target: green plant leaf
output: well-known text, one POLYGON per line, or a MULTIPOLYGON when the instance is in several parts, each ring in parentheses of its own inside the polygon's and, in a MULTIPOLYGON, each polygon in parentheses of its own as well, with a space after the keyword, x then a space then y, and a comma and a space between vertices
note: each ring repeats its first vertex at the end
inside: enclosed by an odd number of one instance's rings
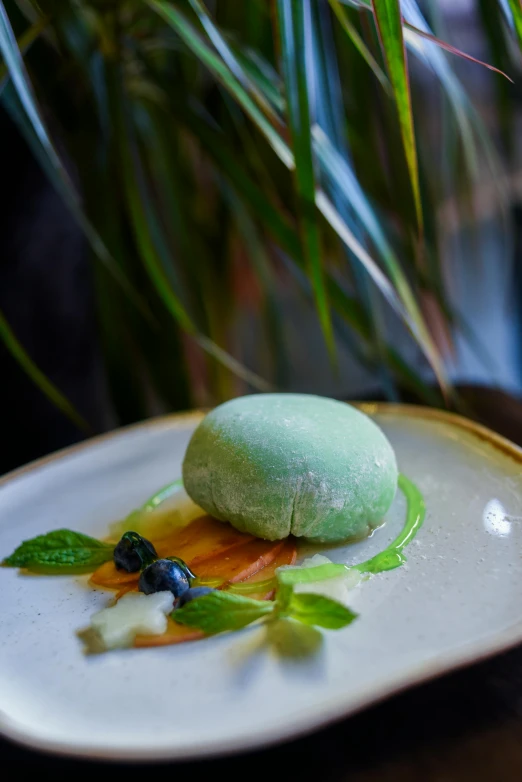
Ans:
POLYGON ((280 115, 281 117, 285 109, 285 103, 283 97, 283 87, 281 78, 269 62, 264 59, 258 51, 245 47, 241 47, 241 42, 235 42, 234 52, 237 59, 250 80, 257 86, 258 90, 264 94, 266 99, 280 115))
POLYGON ((274 604, 268 601, 259 601, 239 595, 215 590, 209 594, 194 599, 181 608, 173 612, 172 617, 177 623, 200 629, 207 634, 238 630, 272 613, 274 609, 274 604))
POLYGON ((256 82, 251 79, 220 31, 211 18, 207 10, 199 0, 189 0, 190 4, 194 10, 213 44, 227 66, 235 77, 255 100, 263 112, 271 121, 277 125, 281 125, 281 119, 273 107, 271 101, 266 99, 264 94, 257 86, 256 82))
POLYGON ((518 39, 520 47, 522 53, 522 0, 508 0, 510 9, 512 14, 514 26, 518 39))
POLYGON ((319 194, 318 203, 319 209, 341 238, 365 267, 383 296, 406 324, 431 364, 443 390, 448 391, 450 387, 442 361, 429 333, 410 285, 357 181, 320 129, 314 129, 314 136, 319 159, 356 209, 357 213, 381 254, 393 283, 387 278, 374 260, 353 234, 324 192, 319 194))
POLYGON ((423 234, 423 220, 416 146, 408 75, 403 35, 401 9, 399 0, 371 0, 379 34, 396 102, 404 149, 412 186, 416 215, 420 234, 423 234))
POLYGON ((182 13, 170 3, 157 0, 145 0, 151 9, 158 13, 176 32, 189 48, 235 98, 265 136, 280 159, 289 167, 293 167, 293 159, 287 146, 242 85, 221 59, 216 55, 182 13))
POLYGON ((417 35, 435 44, 446 51, 483 67, 502 76, 512 83, 514 83, 513 79, 503 71, 496 67, 478 59, 447 43, 427 32, 418 28, 407 22, 403 22, 405 28, 417 35))
MULTIPOLYGON (((385 240, 383 232, 353 175, 348 181, 345 168, 337 168, 338 159, 334 166, 335 176, 341 179, 342 188, 350 187, 350 204, 382 251, 396 289, 389 282, 358 239, 354 235, 325 194, 317 188, 315 192, 315 203, 347 247, 367 271, 385 298, 409 327, 433 366, 443 387, 448 387, 443 368, 422 319, 407 279, 385 240), (397 295, 402 299, 402 305, 397 295)), ((233 176, 233 181, 257 212, 261 211, 278 240, 294 259, 306 266, 296 235, 285 222, 280 213, 268 203, 265 196, 237 165, 232 153, 225 152, 222 139, 209 128, 205 128, 200 119, 192 119, 190 123, 197 122, 198 138, 205 139, 208 152, 216 158, 228 176, 233 176)), ((313 140, 314 150, 323 164, 327 159, 321 154, 325 151, 320 139, 325 137, 315 126, 313 140)), ((328 281, 328 292, 338 303, 342 301, 347 305, 348 301, 333 281, 328 281)))
MULTIPOLYGON (((43 16, 28 27, 25 31, 17 40, 17 44, 19 49, 22 54, 26 53, 35 41, 39 38, 42 33, 49 25, 49 17, 43 16)), ((9 76, 9 71, 5 63, 0 63, 0 95, 9 76)))
POLYGON ((81 431, 90 432, 92 428, 66 397, 46 376, 38 367, 30 357, 16 337, 9 325, 2 312, 0 310, 0 338, 11 354, 30 378, 46 397, 70 419, 81 431))
POLYGON ((9 566, 23 568, 38 572, 65 573, 80 570, 94 571, 99 565, 112 559, 114 546, 95 539, 86 535, 66 529, 59 529, 23 542, 12 554, 4 560, 3 564, 9 566))
MULTIPOLYGON (((404 298, 406 310, 398 302, 396 294, 378 267, 372 260, 368 253, 346 225, 330 202, 320 190, 316 189, 314 196, 317 205, 344 243, 363 265, 370 274, 385 297, 392 305, 401 317, 410 323, 410 328, 432 364, 436 365, 436 372, 444 387, 447 386, 440 360, 431 343, 406 279, 402 272, 400 265, 396 265, 399 295, 404 298)), ((239 184, 243 193, 251 200, 255 198, 255 209, 259 209, 264 195, 259 192, 254 194, 255 186, 247 182, 244 171, 239 170, 231 153, 224 153, 221 149, 223 142, 216 133, 214 140, 207 143, 209 154, 218 155, 219 163, 227 174, 234 173, 234 184, 239 184)), ((291 252, 293 258, 299 259, 302 255, 297 246, 295 234, 291 235, 277 211, 268 205, 266 201, 263 205, 264 217, 268 218, 275 229, 279 240, 283 240, 283 246, 291 252)), ((213 131, 206 129, 198 119, 197 136, 203 139, 213 131)), ((327 283, 330 291, 331 283, 327 283)))
MULTIPOLYGON (((314 128, 319 128, 330 141, 343 161, 345 166, 353 170, 352 158, 346 131, 346 118, 343 109, 343 92, 339 61, 335 54, 335 38, 330 13, 325 3, 315 2, 313 6, 314 13, 312 28, 312 57, 309 64, 314 74, 316 113, 312 137, 313 150, 317 160, 317 147, 314 135, 314 128)), ((397 391, 385 359, 385 351, 383 333, 383 304, 375 287, 356 256, 344 246, 344 254, 353 274, 356 293, 368 315, 369 327, 369 339, 376 357, 376 365, 386 396, 391 400, 397 400, 397 391)), ((366 238, 355 205, 347 200, 335 179, 321 176, 322 184, 339 213, 361 243, 366 247, 366 238)), ((318 172, 322 173, 319 165, 318 172)))
POLYGON ((375 261, 352 233, 327 196, 321 192, 318 197, 318 206, 320 210, 342 240, 361 261, 383 295, 402 320, 407 324, 416 340, 432 365, 441 386, 447 392, 450 387, 443 364, 424 323, 412 293, 408 294, 408 289, 401 291, 402 295, 407 297, 405 306, 401 301, 397 294, 395 289, 375 261), (409 315, 409 310, 413 315, 409 315))
POLYGON ((270 360, 273 365, 276 379, 276 386, 283 387, 287 386, 287 368, 289 360, 286 354, 284 326, 281 307, 279 305, 277 294, 277 285, 266 247, 254 221, 239 197, 232 191, 229 198, 237 223, 239 231, 248 250, 248 258, 258 281, 263 299, 264 319, 266 323, 267 340, 269 347, 270 360))
POLYGON ((287 111, 295 161, 295 177, 300 219, 303 250, 313 288, 316 305, 323 334, 332 359, 335 354, 331 317, 327 298, 322 265, 322 249, 315 207, 315 177, 313 165, 311 133, 311 120, 307 68, 310 15, 310 0, 277 0, 277 16, 286 95, 287 111))
POLYGON ((292 618, 304 624, 330 629, 340 629, 349 625, 356 619, 358 615, 340 603, 322 595, 309 593, 293 593, 288 611, 292 618))
POLYGON ((391 93, 391 86, 389 81, 382 69, 352 23, 349 17, 348 13, 339 0, 329 0, 331 6, 340 24, 352 43, 371 69, 378 80, 387 93, 391 93))
MULTIPOLYGON (((245 168, 239 166, 235 157, 222 136, 203 122, 199 116, 195 114, 189 117, 185 115, 184 119, 204 144, 207 152, 220 167, 222 175, 226 177, 241 196, 252 212, 260 217, 266 229, 280 245, 297 266, 300 273, 305 271, 305 263, 298 235, 294 227, 282 211, 275 208, 266 194, 248 174, 245 168)), ((369 320, 360 302, 345 292, 336 279, 327 275, 328 294, 333 306, 350 326, 367 341, 370 337, 370 329, 369 320)), ((298 279, 307 290, 308 279, 303 272, 298 279)), ((394 358, 394 364, 403 376, 403 365, 399 367, 394 358)), ((416 388, 422 387, 422 381, 417 377, 416 388)), ((357 261, 364 264, 366 257, 364 256, 357 261)), ((384 293, 386 298, 388 290, 387 286, 384 293)), ((408 378, 413 380, 415 373, 408 378)))
MULTIPOLYGON (((107 13, 106 3, 39 4, 52 14, 49 30, 27 53, 25 77, 34 76, 36 110, 57 125, 81 200, 80 207, 121 272, 153 315, 145 326, 101 264, 96 265, 96 308, 103 323, 103 344, 118 421, 129 422, 161 410, 211 403, 245 388, 190 344, 171 308, 175 303, 185 312, 206 348, 226 351, 220 358, 235 370, 228 348, 237 337, 237 315, 243 315, 241 265, 248 264, 255 273, 260 373, 284 363, 285 300, 288 282, 312 305, 315 295, 303 228, 303 203, 293 178, 295 156, 280 38, 271 26, 279 8, 258 0, 255 14, 237 0, 149 0, 139 13, 126 6, 107 13), (147 233, 162 284, 176 297, 168 303, 144 258, 129 200, 121 146, 122 133, 113 117, 114 102, 106 72, 117 63, 131 119, 131 156, 136 152, 138 170, 132 171, 143 213, 138 228, 147 233), (282 340, 273 327, 280 315, 282 340)), ((373 73, 382 65, 369 4, 336 0, 310 0, 288 6, 304 20, 306 57, 300 50, 294 60, 305 63, 311 125, 311 155, 314 191, 306 203, 320 233, 324 289, 337 341, 384 383, 388 371, 404 387, 440 405, 438 390, 432 394, 419 369, 392 347, 379 291, 405 321, 426 354, 432 352, 416 293, 418 284, 433 290, 452 329, 458 326, 445 303, 434 227, 463 218, 462 202, 487 175, 500 190, 503 182, 489 137, 442 47, 445 33, 433 14, 434 32, 425 24, 414 0, 400 0, 407 50, 433 70, 441 86, 443 114, 437 160, 430 158, 426 111, 415 115, 425 226, 425 269, 414 269, 409 177, 403 177, 402 141, 393 103, 385 100, 373 73)), ((58 179, 13 81, 9 79, 1 99, 51 177, 58 179)), ((506 53, 494 57, 494 64, 508 73, 514 49, 508 36, 514 29, 508 0, 495 17, 506 53)), ((6 5, 21 48, 24 34, 38 18, 27 0, 6 5)), ((511 105, 511 86, 497 79, 507 104, 511 105)))
POLYGON ((126 186, 125 191, 132 227, 143 262, 158 293, 171 315, 181 328, 188 334, 211 356, 258 390, 269 391, 272 387, 265 380, 249 370, 222 348, 198 330, 182 301, 173 288, 167 272, 171 267, 172 261, 164 231, 154 207, 154 200, 148 186, 142 160, 134 136, 134 129, 132 115, 127 104, 127 97, 123 93, 121 80, 115 75, 114 88, 114 96, 118 103, 120 115, 119 120, 121 130, 120 151, 126 186))

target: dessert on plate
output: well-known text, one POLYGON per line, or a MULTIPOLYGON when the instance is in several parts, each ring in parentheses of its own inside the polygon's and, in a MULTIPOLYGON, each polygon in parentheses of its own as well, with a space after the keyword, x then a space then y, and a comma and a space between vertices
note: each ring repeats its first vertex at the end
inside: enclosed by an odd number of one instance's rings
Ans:
POLYGON ((362 576, 399 566, 405 558, 401 552, 422 522, 424 510, 419 492, 398 470, 394 451, 381 429, 368 417, 352 406, 326 398, 301 394, 262 394, 238 398, 219 406, 205 416, 192 435, 183 461, 182 477, 157 492, 144 506, 112 526, 109 539, 104 542, 70 530, 57 530, 24 542, 3 563, 31 571, 61 574, 90 572, 89 584, 114 591, 114 602, 91 618, 91 629, 105 649, 176 644, 282 617, 327 629, 341 629, 357 618, 345 603, 346 591, 358 583, 362 576), (382 553, 353 567, 331 562, 323 553, 303 559, 299 554, 301 542, 333 545, 369 535, 384 519, 399 486, 407 496, 409 506, 404 532, 382 553))

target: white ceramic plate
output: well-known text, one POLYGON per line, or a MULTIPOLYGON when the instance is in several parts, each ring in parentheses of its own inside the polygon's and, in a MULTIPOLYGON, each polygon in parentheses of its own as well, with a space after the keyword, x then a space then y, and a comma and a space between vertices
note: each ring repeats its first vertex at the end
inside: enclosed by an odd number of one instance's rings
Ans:
MULTIPOLYGON (((15 570, 0 568, 0 729, 5 735, 30 746, 73 755, 130 759, 188 758, 238 751, 291 738, 351 713, 404 688, 506 648, 522 640, 522 451, 496 435, 456 417, 418 408, 366 405, 392 441, 401 470, 421 487, 427 503, 427 519, 416 540, 406 550, 408 561, 404 567, 372 578, 354 591, 352 604, 361 617, 346 630, 324 633, 320 644, 312 632, 289 646, 258 628, 173 647, 116 652, 87 658, 74 631, 87 625, 90 614, 108 602, 108 593, 87 588, 85 578, 19 576, 15 570)), ((200 417, 199 413, 158 420, 99 439, 44 460, 7 477, 0 486, 0 557, 9 554, 22 540, 61 526, 103 536, 111 520, 121 518, 169 480, 179 476, 184 449, 200 417)), ((330 553, 338 561, 360 561, 381 550, 398 532, 404 519, 404 499, 398 494, 386 524, 368 540, 330 553)))

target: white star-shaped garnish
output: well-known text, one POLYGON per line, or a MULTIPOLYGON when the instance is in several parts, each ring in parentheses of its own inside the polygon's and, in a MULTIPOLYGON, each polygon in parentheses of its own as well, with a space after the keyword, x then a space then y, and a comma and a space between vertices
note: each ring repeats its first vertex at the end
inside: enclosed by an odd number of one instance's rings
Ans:
MULTIPOLYGON (((347 605, 350 603, 352 596, 349 592, 357 587, 361 581, 361 573, 354 568, 346 568, 346 572, 332 578, 303 583, 298 583, 294 585, 294 592, 299 593, 316 593, 332 599, 347 605)), ((302 568, 310 568, 319 567, 324 565, 333 564, 331 560, 325 556, 320 554, 316 554, 310 558, 305 559, 299 566, 283 566, 277 569, 280 571, 302 568)))
POLYGON ((114 605, 99 611, 91 617, 91 626, 97 633, 107 649, 121 648, 131 646, 137 634, 150 635, 160 635, 167 630, 167 616, 173 609, 174 599, 172 593, 168 591, 164 591, 147 595, 140 593, 129 593, 125 595, 114 605))

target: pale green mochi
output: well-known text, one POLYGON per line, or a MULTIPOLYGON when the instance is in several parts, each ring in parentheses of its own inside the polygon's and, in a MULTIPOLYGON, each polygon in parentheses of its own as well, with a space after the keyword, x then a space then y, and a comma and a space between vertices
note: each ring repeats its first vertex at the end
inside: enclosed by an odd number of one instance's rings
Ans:
POLYGON ((282 539, 291 534, 320 542, 332 542, 365 536, 381 522, 396 493, 398 473, 394 451, 381 430, 365 415, 349 405, 323 397, 300 394, 260 394, 242 397, 218 406, 203 419, 190 439, 183 466, 183 481, 187 492, 193 501, 214 517, 229 522, 237 529, 268 540, 282 539))

